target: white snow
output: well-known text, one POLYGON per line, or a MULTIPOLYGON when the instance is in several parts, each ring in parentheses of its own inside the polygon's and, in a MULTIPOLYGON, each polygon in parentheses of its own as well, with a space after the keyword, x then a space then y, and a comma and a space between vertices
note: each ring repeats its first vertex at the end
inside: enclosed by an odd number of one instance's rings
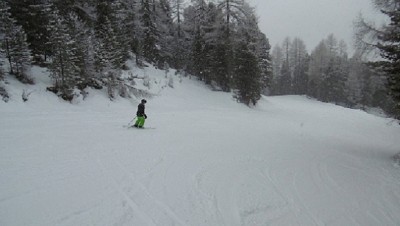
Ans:
MULTIPOLYGON (((168 87, 164 72, 149 68, 144 71, 136 69, 133 74, 149 76, 151 82, 150 91, 157 96, 148 100, 145 111, 149 117, 144 126, 156 128, 143 130, 123 128, 135 115, 139 98, 130 100, 120 99, 110 102, 101 91, 91 90, 88 98, 68 104, 44 89, 49 82, 45 69, 33 68, 37 86, 25 86, 8 77, 7 89, 11 96, 9 103, 0 102, 0 226, 75 226, 170 225, 193 226, 281 225, 400 225, 400 172, 392 157, 400 151, 400 126, 393 120, 297 96, 263 97, 256 108, 249 108, 234 101, 230 94, 211 91, 195 79, 179 78, 172 69, 169 76, 174 78, 174 88, 168 87), (33 92, 25 104, 21 98, 23 89, 33 92)), ((137 86, 143 88, 138 79, 137 86)))

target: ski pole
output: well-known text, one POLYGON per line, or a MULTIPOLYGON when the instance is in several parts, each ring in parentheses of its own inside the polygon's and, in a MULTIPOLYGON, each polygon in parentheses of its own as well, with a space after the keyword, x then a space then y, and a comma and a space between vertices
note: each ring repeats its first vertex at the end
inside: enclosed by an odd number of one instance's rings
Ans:
POLYGON ((136 115, 128 124, 127 126, 129 126, 137 117, 136 115))

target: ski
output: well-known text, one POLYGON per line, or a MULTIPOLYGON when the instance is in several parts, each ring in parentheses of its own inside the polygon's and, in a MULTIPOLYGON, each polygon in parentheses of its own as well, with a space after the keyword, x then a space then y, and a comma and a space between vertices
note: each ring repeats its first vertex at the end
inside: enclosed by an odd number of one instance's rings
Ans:
POLYGON ((155 127, 146 127, 138 128, 131 125, 123 125, 123 128, 132 129, 139 129, 137 130, 144 129, 155 129, 155 127))

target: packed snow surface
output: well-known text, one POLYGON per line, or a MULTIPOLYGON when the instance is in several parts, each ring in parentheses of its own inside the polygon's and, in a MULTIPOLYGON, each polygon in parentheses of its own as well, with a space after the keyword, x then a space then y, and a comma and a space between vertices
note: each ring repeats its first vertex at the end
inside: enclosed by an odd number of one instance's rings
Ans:
POLYGON ((400 225, 400 170, 392 158, 400 149, 400 126, 393 120, 297 96, 262 97, 257 107, 249 108, 234 101, 231 94, 212 91, 194 79, 177 77, 171 72, 168 76, 174 78, 174 88, 167 86, 164 74, 150 68, 146 73, 150 76, 156 95, 148 100, 146 107, 148 118, 143 130, 122 128, 134 118, 139 98, 128 100, 119 98, 112 102, 98 91, 92 91, 86 99, 71 104, 60 100, 40 86, 46 79, 36 78, 38 84, 35 89, 21 85, 10 78, 8 89, 11 96, 9 103, 0 102, 0 226, 124 226, 144 226, 148 225, 171 226, 301 225, 400 225), (19 100, 23 89, 33 90, 26 103, 19 100))

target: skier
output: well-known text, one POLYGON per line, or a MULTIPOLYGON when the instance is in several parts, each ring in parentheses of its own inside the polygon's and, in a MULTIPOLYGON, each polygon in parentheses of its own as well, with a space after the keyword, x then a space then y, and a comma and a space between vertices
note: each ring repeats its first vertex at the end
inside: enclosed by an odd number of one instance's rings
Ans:
POLYGON ((137 115, 137 119, 134 125, 134 127, 141 128, 143 128, 145 121, 146 118, 147 120, 147 115, 145 113, 145 104, 148 102, 144 99, 142 99, 140 104, 138 106, 137 115))

